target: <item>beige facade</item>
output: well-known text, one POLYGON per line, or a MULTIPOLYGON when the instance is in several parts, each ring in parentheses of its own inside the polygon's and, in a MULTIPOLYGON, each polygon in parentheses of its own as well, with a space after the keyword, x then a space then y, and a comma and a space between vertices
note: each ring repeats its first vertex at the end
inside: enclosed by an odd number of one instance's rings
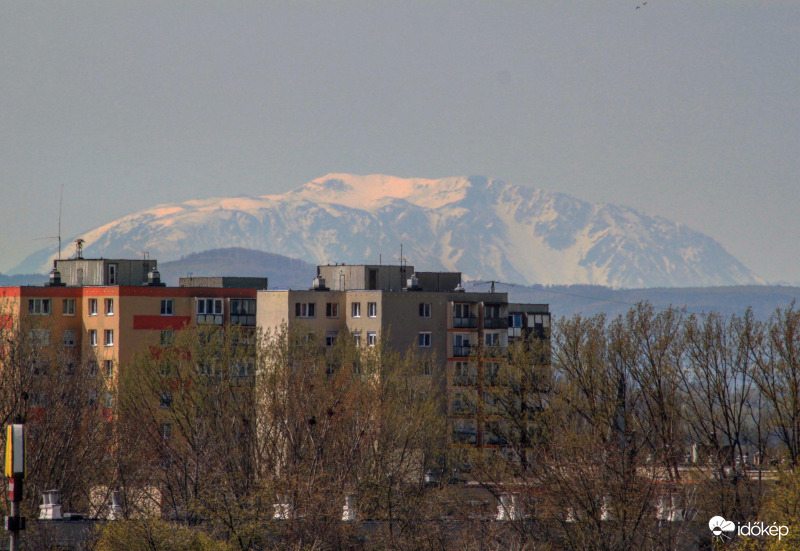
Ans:
POLYGON ((473 446, 486 446, 497 444, 484 429, 482 399, 485 390, 493 384, 493 371, 501 356, 506 354, 509 342, 535 331, 543 339, 549 334, 549 313, 547 305, 509 304, 507 293, 460 291, 460 274, 427 272, 416 277, 412 266, 337 265, 318 267, 319 278, 310 290, 259 291, 257 299, 257 326, 271 332, 285 324, 289 329, 302 328, 317 334, 326 345, 346 332, 354 336, 362 346, 370 346, 375 339, 384 339, 387 346, 401 352, 416 349, 425 363, 423 372, 441 383, 441 391, 447 393, 447 413, 451 443, 473 446))

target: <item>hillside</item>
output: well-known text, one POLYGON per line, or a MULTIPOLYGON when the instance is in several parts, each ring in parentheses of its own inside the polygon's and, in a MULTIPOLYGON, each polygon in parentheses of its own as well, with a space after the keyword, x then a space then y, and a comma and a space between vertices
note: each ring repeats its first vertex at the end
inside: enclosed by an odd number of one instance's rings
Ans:
POLYGON ((238 276, 267 277, 270 289, 310 287, 313 279, 316 275, 316 266, 302 261, 275 254, 239 248, 223 248, 189 254, 178 260, 159 262, 158 267, 163 281, 170 285, 178 285, 179 277, 184 277, 191 274, 196 277, 203 276, 238 276))

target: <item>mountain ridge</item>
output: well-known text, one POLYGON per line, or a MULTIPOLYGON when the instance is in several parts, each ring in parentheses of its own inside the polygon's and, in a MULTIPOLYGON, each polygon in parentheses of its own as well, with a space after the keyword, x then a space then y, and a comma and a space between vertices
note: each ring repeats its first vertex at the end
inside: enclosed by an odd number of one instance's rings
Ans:
MULTIPOLYGON (((619 205, 585 202, 565 194, 510 184, 481 176, 429 179, 371 175, 329 174, 283 194, 212 198, 157 205, 93 229, 82 235, 86 256, 139 256, 143 250, 164 262, 200 250, 237 246, 280 254, 322 264, 333 261, 353 263, 377 263, 380 256, 394 256, 403 243, 409 262, 424 270, 456 270, 473 279, 511 280, 531 284, 596 284, 620 287, 756 284, 761 281, 713 239, 686 226, 619 205)), ((54 255, 42 250, 27 258, 15 271, 38 271, 46 268, 54 255)))

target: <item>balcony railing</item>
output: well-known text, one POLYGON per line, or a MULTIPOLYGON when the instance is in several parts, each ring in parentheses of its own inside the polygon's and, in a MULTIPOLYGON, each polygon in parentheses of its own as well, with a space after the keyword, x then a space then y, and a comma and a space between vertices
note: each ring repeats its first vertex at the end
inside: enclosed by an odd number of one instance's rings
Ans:
POLYGON ((475 405, 471 403, 467 402, 455 401, 453 404, 453 415, 472 415, 476 414, 477 409, 475 405))
POLYGON ((453 328, 478 328, 478 319, 475 317, 459 318, 461 317, 453 317, 453 328))
POLYGON ((508 328, 508 318, 484 318, 484 329, 504 329, 508 328))
POLYGON ((223 314, 197 314, 197 325, 223 325, 223 314))
POLYGON ((453 357, 469 357, 473 352, 477 350, 477 346, 465 345, 461 346, 453 345, 453 357))
POLYGON ((477 432, 465 431, 460 431, 454 430, 452 433, 452 438, 454 443, 467 444, 477 444, 477 432))
POLYGON ((487 357, 500 357, 507 356, 508 352, 508 347, 503 346, 491 345, 493 346, 488 346, 484 348, 484 355, 487 357))
POLYGON ((453 377, 452 385, 456 386, 477 386, 477 375, 457 375, 453 377))

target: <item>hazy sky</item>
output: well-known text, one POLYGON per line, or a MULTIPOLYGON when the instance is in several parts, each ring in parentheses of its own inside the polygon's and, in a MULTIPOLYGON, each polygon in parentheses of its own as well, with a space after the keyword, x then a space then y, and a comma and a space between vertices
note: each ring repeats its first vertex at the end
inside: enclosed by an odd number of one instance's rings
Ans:
POLYGON ((638 10, 634 1, 537 2, 461 1, 176 2, 0 0, 0 270, 7 270, 57 233, 59 189, 64 186, 62 233, 66 238, 153 204, 212 196, 281 193, 330 172, 375 173, 422 177, 484 175, 566 193, 590 201, 619 203, 679 221, 710 235, 767 281, 800 281, 800 2, 650 1, 638 10))

